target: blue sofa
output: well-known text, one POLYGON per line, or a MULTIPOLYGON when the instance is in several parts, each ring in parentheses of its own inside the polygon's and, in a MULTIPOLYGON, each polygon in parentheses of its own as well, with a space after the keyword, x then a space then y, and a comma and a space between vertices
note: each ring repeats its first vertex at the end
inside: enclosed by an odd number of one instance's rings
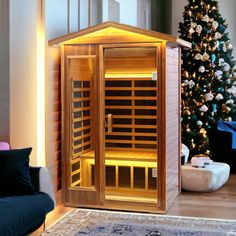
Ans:
POLYGON ((222 162, 227 163, 230 167, 230 172, 234 174, 236 173, 236 122, 232 122, 218 121, 217 126, 208 131, 209 141, 210 148, 212 156, 212 160, 218 162, 222 162))
POLYGON ((30 167, 30 174, 32 183, 38 192, 34 194, 14 196, 10 196, 0 197, 0 236, 24 236, 34 231, 38 228, 43 224, 45 220, 46 214, 54 209, 55 203, 55 199, 53 189, 47 169, 48 168, 42 167, 30 167))

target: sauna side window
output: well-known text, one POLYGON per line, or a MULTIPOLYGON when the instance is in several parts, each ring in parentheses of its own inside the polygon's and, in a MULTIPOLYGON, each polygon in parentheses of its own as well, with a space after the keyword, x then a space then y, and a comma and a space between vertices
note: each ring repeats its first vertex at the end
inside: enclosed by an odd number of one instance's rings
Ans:
POLYGON ((70 173, 71 177, 70 182, 70 187, 77 188, 91 187, 94 188, 90 178, 86 177, 89 175, 92 175, 91 168, 87 168, 87 164, 86 159, 90 157, 90 161, 94 163, 95 157, 94 149, 95 151, 94 134, 94 88, 95 64, 95 56, 90 56, 86 57, 72 57, 68 59, 68 78, 70 80, 66 82, 70 84, 70 94, 66 94, 70 97, 70 106, 71 114, 69 114, 71 122, 70 132, 71 134, 71 152, 69 161, 70 163, 70 173))

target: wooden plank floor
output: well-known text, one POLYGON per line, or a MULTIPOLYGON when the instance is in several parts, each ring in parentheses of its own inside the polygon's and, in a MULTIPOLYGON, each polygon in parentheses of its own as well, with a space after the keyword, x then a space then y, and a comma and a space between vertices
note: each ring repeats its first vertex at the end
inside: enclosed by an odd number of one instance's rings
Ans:
POLYGON ((176 200, 172 205, 168 211, 166 215, 188 216, 199 217, 214 218, 225 219, 229 219, 236 220, 236 174, 231 175, 227 183, 223 187, 216 191, 208 193, 184 192, 182 192, 180 196, 178 196, 176 200))
MULTIPOLYGON (((200 193, 183 191, 176 199, 168 211, 166 215, 184 216, 195 217, 211 218, 224 219, 236 220, 236 174, 231 175, 227 183, 220 189, 214 192, 206 193, 200 193)), ((73 210, 74 208, 65 207, 61 204, 56 207, 54 211, 48 214, 46 222, 46 228, 54 224, 65 215, 73 210)), ((42 232, 43 228, 43 226, 35 232, 30 236, 38 236, 42 232)))

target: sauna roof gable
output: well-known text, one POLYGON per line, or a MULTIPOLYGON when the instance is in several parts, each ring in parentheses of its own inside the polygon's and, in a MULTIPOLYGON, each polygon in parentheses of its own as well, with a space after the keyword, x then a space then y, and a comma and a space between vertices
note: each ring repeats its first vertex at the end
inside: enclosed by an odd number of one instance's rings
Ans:
POLYGON ((191 43, 188 42, 177 37, 153 31, 142 29, 135 27, 127 25, 117 23, 113 22, 105 22, 79 31, 74 33, 68 34, 61 37, 56 38, 49 41, 49 45, 62 44, 98 44, 102 43, 137 42, 162 42, 164 41, 185 47, 191 47, 191 43))

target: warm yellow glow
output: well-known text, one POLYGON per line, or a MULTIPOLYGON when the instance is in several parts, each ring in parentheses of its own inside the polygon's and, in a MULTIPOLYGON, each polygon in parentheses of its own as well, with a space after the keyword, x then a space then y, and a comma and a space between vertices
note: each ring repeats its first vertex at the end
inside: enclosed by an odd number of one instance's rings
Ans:
POLYGON ((134 74, 136 73, 129 73, 131 74, 127 73, 106 73, 105 76, 105 78, 152 78, 152 73, 140 73, 134 74))
MULTIPOLYGON (((153 152, 147 151, 142 151, 116 150, 106 150, 105 155, 105 159, 108 160, 123 160, 127 161, 127 160, 135 162, 152 162, 156 162, 157 160, 157 155, 156 151, 151 151, 153 152)), ((94 151, 90 151, 90 152, 84 154, 81 158, 84 159, 94 159, 95 154, 94 151)), ((78 161, 78 160, 75 159, 71 162, 74 163, 78 161)))
MULTIPOLYGON (((105 160, 105 165, 120 166, 127 166, 132 167, 130 166, 137 167, 145 167, 156 168, 157 166, 157 162, 155 161, 142 161, 122 160, 105 160)), ((94 160, 90 159, 83 159, 87 164, 92 165, 94 164, 94 160)))
POLYGON ((46 162, 45 161, 45 39, 44 30, 42 26, 42 24, 39 24, 37 31, 37 165, 41 166, 45 166, 46 162))
POLYGON ((140 42, 144 41, 147 42, 163 42, 166 40, 158 39, 155 37, 150 36, 139 33, 136 33, 121 29, 110 27, 103 29, 80 36, 77 37, 73 39, 67 40, 65 40, 62 44, 66 43, 67 44, 75 44, 84 42, 85 43, 92 42, 94 39, 98 44, 98 42, 102 42, 109 38, 113 38, 119 41, 130 39, 135 39, 135 41, 140 42))

